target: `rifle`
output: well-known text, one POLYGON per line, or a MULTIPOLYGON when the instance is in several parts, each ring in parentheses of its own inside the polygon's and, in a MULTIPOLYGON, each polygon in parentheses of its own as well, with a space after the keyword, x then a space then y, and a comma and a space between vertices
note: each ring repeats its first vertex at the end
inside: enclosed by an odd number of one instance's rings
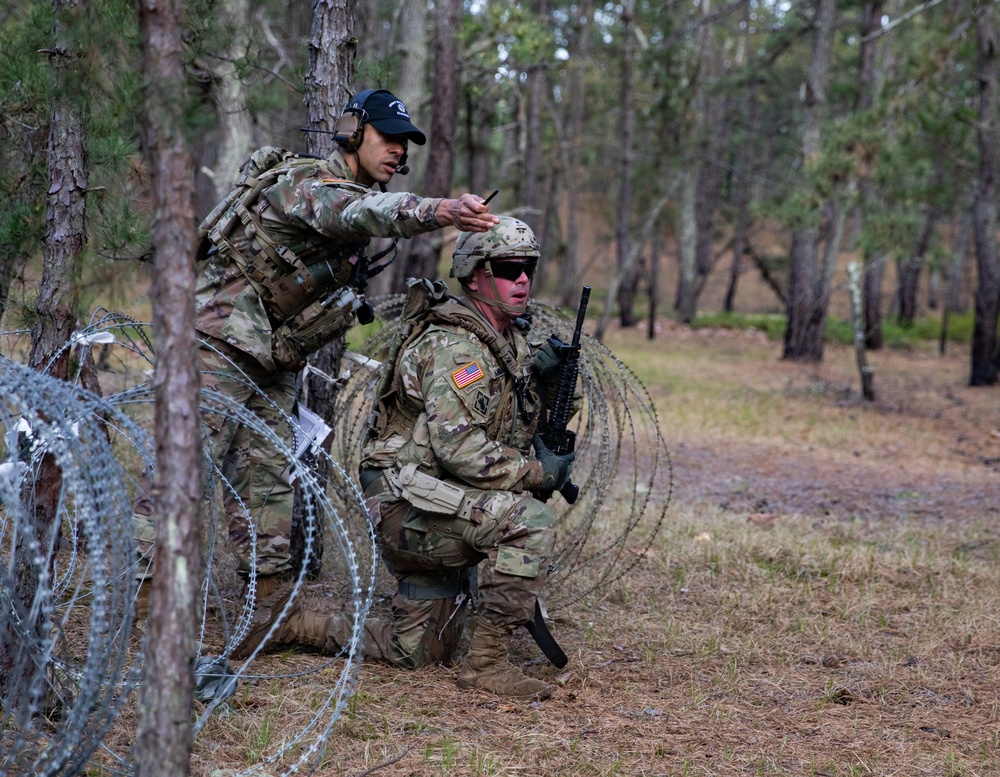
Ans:
MULTIPOLYGON (((556 382, 552 406, 543 417, 542 440, 548 448, 560 456, 574 452, 576 432, 566 429, 572 413, 572 404, 575 393, 579 371, 580 338, 591 291, 591 286, 583 286, 573 337, 571 343, 564 343, 555 333, 549 337, 548 341, 562 358, 556 382)), ((567 503, 572 504, 576 501, 580 487, 568 480, 560 490, 567 503)))

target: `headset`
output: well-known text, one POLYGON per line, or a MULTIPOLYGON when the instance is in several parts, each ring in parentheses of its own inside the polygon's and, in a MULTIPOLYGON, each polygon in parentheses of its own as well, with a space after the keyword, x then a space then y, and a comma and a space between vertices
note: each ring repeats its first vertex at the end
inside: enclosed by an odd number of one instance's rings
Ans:
POLYGON ((364 108, 365 104, 375 93, 388 91, 379 89, 362 91, 351 103, 361 102, 358 106, 348 106, 335 125, 334 130, 334 141, 340 146, 352 152, 357 150, 363 142, 364 128, 368 120, 368 115, 364 108))

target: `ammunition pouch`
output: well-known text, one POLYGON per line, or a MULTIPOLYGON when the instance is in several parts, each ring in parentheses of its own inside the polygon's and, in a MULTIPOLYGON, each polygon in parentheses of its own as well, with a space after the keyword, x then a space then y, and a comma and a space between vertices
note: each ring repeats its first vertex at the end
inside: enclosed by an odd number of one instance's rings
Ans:
POLYGON ((297 370, 304 366, 306 358, 324 345, 334 340, 354 324, 354 312, 362 303, 361 298, 351 289, 343 288, 322 300, 317 300, 278 327, 272 334, 272 357, 276 365, 285 370, 297 370))
POLYGON ((397 472, 393 470, 386 470, 384 474, 392 489, 399 492, 401 496, 415 508, 422 512, 461 518, 470 522, 472 513, 472 501, 465 489, 418 471, 415 464, 408 464, 397 472))
POLYGON ((322 290, 339 281, 339 285, 347 286, 349 275, 333 265, 328 258, 306 265, 298 255, 285 245, 277 243, 255 219, 247 207, 238 198, 232 205, 233 214, 242 222, 245 234, 250 243, 253 254, 250 259, 225 236, 231 227, 229 221, 217 223, 207 234, 209 241, 216 246, 220 254, 235 263, 258 292, 265 304, 270 315, 278 322, 284 322, 310 304, 322 290))

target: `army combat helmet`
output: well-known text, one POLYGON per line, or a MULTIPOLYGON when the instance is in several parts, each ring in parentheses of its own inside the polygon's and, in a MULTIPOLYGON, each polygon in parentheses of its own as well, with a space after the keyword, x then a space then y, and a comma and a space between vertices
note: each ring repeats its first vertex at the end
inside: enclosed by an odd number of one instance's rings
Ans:
POLYGON ((479 265, 491 260, 537 262, 540 256, 540 249, 533 232, 523 221, 509 216, 500 216, 500 222, 486 232, 480 233, 463 232, 458 237, 452 259, 451 277, 462 279, 470 277, 479 265))

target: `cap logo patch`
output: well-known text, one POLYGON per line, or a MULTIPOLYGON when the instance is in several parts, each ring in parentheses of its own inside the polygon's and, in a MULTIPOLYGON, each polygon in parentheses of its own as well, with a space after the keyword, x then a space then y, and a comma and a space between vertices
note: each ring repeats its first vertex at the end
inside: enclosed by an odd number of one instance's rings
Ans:
POLYGON ((407 119, 410 118, 405 105, 398 99, 391 102, 388 106, 390 110, 395 109, 398 115, 407 119))
POLYGON ((451 376, 457 388, 462 389, 476 382, 485 376, 477 361, 473 361, 465 366, 452 372, 451 376))

